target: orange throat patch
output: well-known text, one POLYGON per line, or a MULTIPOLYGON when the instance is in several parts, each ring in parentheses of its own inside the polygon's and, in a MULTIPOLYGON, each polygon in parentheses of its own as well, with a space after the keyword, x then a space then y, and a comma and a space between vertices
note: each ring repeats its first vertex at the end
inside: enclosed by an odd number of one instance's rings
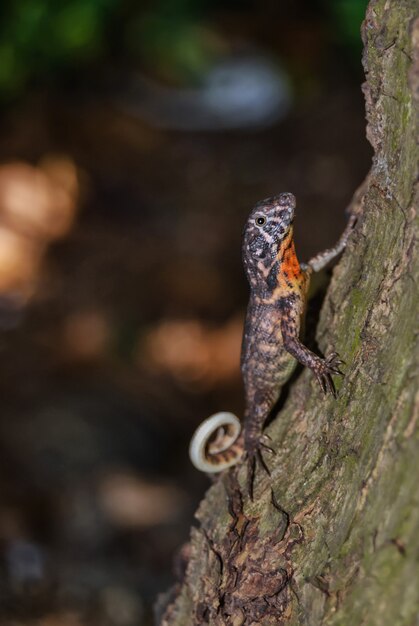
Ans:
POLYGON ((302 289, 305 283, 305 276, 300 266, 295 250, 292 226, 278 250, 277 260, 279 265, 277 279, 278 277, 278 286, 280 287, 281 291, 288 292, 302 289))

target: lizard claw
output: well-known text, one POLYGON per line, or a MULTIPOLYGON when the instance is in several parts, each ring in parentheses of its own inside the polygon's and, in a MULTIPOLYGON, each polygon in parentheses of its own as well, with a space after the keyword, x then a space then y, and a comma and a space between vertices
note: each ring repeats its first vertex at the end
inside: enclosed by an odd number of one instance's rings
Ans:
POLYGON ((276 454, 276 451, 270 446, 261 441, 260 444, 261 447, 268 452, 272 454, 276 454))
POLYGON ((337 352, 333 352, 324 359, 320 361, 315 370, 315 374, 318 382, 324 394, 331 393, 336 398, 337 395, 334 383, 331 374, 343 376, 343 372, 339 369, 339 366, 345 363, 339 356, 337 352))
POLYGON ((325 360, 330 365, 346 365, 345 361, 340 358, 339 354, 335 351, 328 355, 325 360))
MULTIPOLYGON (((269 477, 271 476, 271 472, 264 459, 261 451, 260 447, 259 447, 256 452, 258 461, 265 471, 269 477)), ((270 448, 271 451, 273 452, 274 451, 270 448)))
POLYGON ((252 502, 254 498, 254 481, 256 472, 257 462, 270 478, 271 472, 262 454, 262 448, 269 451, 271 453, 275 454, 275 451, 260 439, 254 443, 248 444, 246 453, 247 461, 247 492, 252 502))
POLYGON ((259 443, 260 447, 263 447, 264 449, 272 454, 276 454, 276 451, 267 443, 266 442, 267 440, 270 444, 272 441, 272 439, 268 434, 264 433, 261 437, 259 443))

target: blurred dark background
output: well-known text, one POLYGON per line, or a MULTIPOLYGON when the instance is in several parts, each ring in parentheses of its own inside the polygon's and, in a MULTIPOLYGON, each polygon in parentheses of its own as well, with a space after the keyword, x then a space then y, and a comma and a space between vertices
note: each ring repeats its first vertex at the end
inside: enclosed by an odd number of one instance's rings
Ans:
MULTIPOLYGON (((220 409, 242 413, 239 354, 247 291, 240 255, 241 230, 248 211, 257 200, 287 190, 297 194, 296 240, 301 261, 335 242, 345 223, 344 209, 369 168, 370 152, 364 134, 360 26, 367 0, 121 0, 2 0, 0 11, 0 553, 0 623, 15 626, 135 626, 152 624, 152 602, 172 584, 175 554, 187 539, 194 511, 209 481, 190 466, 186 448, 193 430, 203 418, 220 409)), ((321 304, 321 290, 314 302, 314 317, 321 304)))

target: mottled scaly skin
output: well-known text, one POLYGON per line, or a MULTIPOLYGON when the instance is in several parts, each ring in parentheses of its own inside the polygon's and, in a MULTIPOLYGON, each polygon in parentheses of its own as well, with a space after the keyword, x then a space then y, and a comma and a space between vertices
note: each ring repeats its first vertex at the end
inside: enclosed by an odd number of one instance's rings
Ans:
POLYGON ((231 425, 221 428, 219 414, 207 419, 197 430, 191 442, 191 458, 196 467, 205 471, 220 471, 234 464, 245 452, 248 462, 248 488, 251 496, 256 459, 269 471, 261 452, 262 449, 273 450, 267 445, 263 430, 264 423, 279 397, 281 389, 292 373, 298 361, 313 371, 324 393, 336 394, 331 375, 340 373, 339 366, 342 362, 334 352, 324 359, 313 353, 301 343, 299 336, 304 315, 310 276, 313 271, 319 271, 344 249, 355 224, 356 216, 351 216, 344 232, 336 245, 313 258, 305 265, 300 265, 295 252, 293 236, 293 223, 296 201, 292 193, 282 193, 258 203, 250 213, 244 230, 242 251, 244 266, 250 286, 250 297, 247 312, 242 345, 241 364, 246 404, 242 430, 239 436, 231 442, 231 425), (218 425, 212 434, 209 426, 214 421, 218 425))
POLYGON ((295 252, 293 236, 293 222, 296 199, 291 193, 282 193, 277 196, 263 200, 256 205, 250 214, 245 227, 242 252, 244 265, 251 291, 246 317, 241 356, 241 368, 245 390, 244 445, 253 472, 256 455, 265 464, 260 454, 260 446, 264 444, 261 439, 263 425, 279 396, 281 388, 290 377, 298 361, 312 370, 324 391, 335 392, 330 375, 340 373, 338 367, 341 362, 335 353, 325 360, 313 353, 300 342, 299 335, 304 313, 311 270, 310 266, 300 266, 295 252))

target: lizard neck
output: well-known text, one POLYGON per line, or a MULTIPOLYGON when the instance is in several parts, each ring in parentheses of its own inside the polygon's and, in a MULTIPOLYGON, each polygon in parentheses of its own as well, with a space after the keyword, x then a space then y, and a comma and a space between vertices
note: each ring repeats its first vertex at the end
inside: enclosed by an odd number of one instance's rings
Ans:
POLYGON ((298 295, 304 295, 307 289, 309 280, 309 273, 301 267, 296 254, 293 233, 292 224, 278 248, 275 263, 273 264, 266 281, 270 295, 270 299, 277 300, 288 297, 293 294, 298 295))

